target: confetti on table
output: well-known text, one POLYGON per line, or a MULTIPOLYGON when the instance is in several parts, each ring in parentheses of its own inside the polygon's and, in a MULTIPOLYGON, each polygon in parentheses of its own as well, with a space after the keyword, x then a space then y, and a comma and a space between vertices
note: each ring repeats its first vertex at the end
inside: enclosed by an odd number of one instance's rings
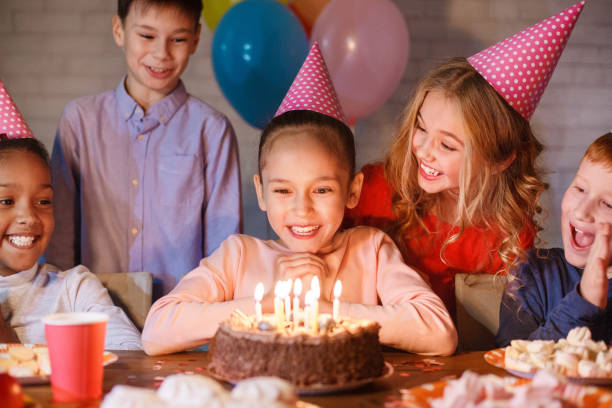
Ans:
POLYGON ((153 378, 155 379, 153 380, 158 381, 162 381, 167 377, 163 376, 157 376, 153 378))
POLYGON ((157 371, 161 369, 162 367, 161 365, 157 364, 155 365, 153 365, 152 368, 153 371, 157 371))
POLYGON ((411 376, 411 374, 406 372, 401 372, 399 375, 403 377, 407 377, 411 376))

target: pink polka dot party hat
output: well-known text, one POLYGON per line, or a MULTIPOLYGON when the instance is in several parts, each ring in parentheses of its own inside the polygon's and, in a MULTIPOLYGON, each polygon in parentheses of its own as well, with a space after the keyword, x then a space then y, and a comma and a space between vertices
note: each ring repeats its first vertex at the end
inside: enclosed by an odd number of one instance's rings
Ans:
POLYGON ((469 62, 494 88, 509 104, 527 120, 530 119, 550 79, 575 24, 586 2, 583 1, 567 9, 532 26, 468 58, 469 62))
POLYGON ((6 134, 8 138, 33 137, 32 133, 22 116, 16 107, 12 99, 1 81, 0 82, 0 134, 6 134))
POLYGON ((345 117, 340 105, 335 89, 333 86, 330 75, 317 42, 315 42, 311 48, 304 62, 292 84, 279 107, 275 115, 276 116, 291 110, 308 110, 317 112, 334 118, 346 124, 345 117))

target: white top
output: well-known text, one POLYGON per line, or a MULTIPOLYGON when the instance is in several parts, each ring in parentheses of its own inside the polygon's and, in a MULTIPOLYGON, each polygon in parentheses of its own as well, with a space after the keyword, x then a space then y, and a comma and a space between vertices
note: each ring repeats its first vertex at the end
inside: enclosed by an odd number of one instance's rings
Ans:
POLYGON ((80 265, 66 271, 61 271, 49 264, 38 264, 27 270, 5 277, 0 277, 0 309, 2 316, 14 329, 21 343, 46 344, 44 329, 42 318, 47 314, 69 312, 100 312, 109 315, 106 331, 105 350, 133 349, 141 349, 140 335, 136 328, 125 314, 122 309, 114 305, 107 291, 98 279, 84 266, 80 265))

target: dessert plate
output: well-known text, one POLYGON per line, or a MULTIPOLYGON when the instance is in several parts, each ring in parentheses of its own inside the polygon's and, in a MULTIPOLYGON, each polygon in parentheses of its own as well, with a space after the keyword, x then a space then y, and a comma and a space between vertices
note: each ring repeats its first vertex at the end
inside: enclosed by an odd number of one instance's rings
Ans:
MULTIPOLYGON (((9 358, 8 353, 11 348, 18 347, 23 347, 30 348, 37 351, 43 351, 47 349, 47 345, 12 343, 0 343, 0 359, 9 358)), ((50 380, 50 376, 44 375, 38 375, 34 376, 19 376, 15 377, 21 385, 47 384, 50 380)), ((118 360, 118 356, 112 352, 104 351, 103 360, 104 367, 118 360)))
MULTIPOLYGON (((535 371, 531 372, 515 370, 505 367, 505 350, 502 348, 487 351, 484 355, 484 358, 487 363, 505 370, 511 374, 518 377, 530 379, 535 375, 535 371)), ((585 377, 563 376, 569 381, 580 384, 597 385, 612 385, 612 377, 585 377)))
MULTIPOLYGON (((439 382, 428 383, 408 389, 402 392, 402 405, 406 407, 415 408, 430 408, 432 399, 442 398, 445 388, 449 383, 446 381, 437 381, 439 382)), ((612 400, 612 392, 601 388, 593 387, 585 387, 587 388, 583 394, 582 399, 579 404, 580 407, 587 408, 610 408, 612 400)), ((521 378, 513 378, 511 381, 515 382, 509 384, 512 386, 519 386, 529 383, 529 380, 521 378)))
MULTIPOLYGON (((336 393, 357 389, 373 382, 388 378, 393 374, 394 370, 392 365, 385 361, 382 375, 378 377, 362 379, 342 384, 315 384, 307 386, 295 386, 296 392, 300 395, 320 395, 336 393)), ((229 379, 217 373, 209 368, 208 372, 213 377, 219 380, 227 382, 235 386, 240 380, 229 379)))

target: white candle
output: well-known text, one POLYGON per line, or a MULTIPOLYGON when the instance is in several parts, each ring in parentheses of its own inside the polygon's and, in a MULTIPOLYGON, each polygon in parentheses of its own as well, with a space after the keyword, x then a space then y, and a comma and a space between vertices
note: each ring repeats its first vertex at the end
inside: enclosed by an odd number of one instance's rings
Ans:
POLYGON ((283 304, 280 298, 282 289, 283 288, 282 281, 278 281, 275 286, 274 293, 274 309, 277 328, 281 329, 284 324, 283 304))
POLYGON ((264 287, 262 282, 259 282, 256 286, 254 296, 256 304, 255 305, 256 318, 256 322, 260 322, 263 318, 261 301, 263 297, 264 291, 264 287))
POLYGON ((339 298, 341 295, 342 289, 342 285, 340 280, 337 280, 334 286, 334 293, 333 308, 333 312, 332 316, 334 321, 339 321, 339 298))
POLYGON ((320 289, 318 277, 315 276, 312 280, 311 285, 311 290, 313 294, 312 312, 311 310, 312 317, 311 324, 313 332, 317 335, 319 327, 318 324, 319 307, 320 289))
POLYGON ((312 306, 314 294, 314 293, 310 290, 306 292, 305 296, 304 319, 304 327, 306 330, 310 330, 311 328, 312 312, 312 306))
POLYGON ((293 286, 293 296, 294 294, 293 303, 293 308, 292 315, 294 324, 294 328, 297 327, 298 323, 300 308, 300 297, 302 289, 302 283, 300 278, 297 278, 293 286))
POLYGON ((292 280, 290 279, 284 283, 284 293, 283 291, 284 300, 285 316, 288 323, 290 321, 291 311, 291 301, 290 296, 292 284, 292 280))

